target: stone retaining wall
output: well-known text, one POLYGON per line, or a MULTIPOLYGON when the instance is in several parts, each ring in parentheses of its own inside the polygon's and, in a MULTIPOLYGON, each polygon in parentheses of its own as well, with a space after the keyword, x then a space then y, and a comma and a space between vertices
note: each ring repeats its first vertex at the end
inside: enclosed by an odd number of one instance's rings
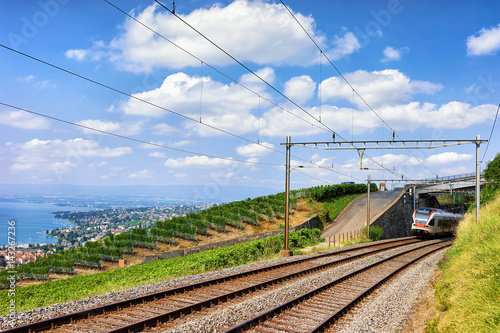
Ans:
MULTIPOLYGON (((179 256, 183 256, 222 247, 230 246, 251 241, 284 234, 285 228, 276 230, 250 235, 205 245, 164 252, 157 255, 150 255, 145 257, 144 263, 155 261, 161 259, 171 259, 179 256)), ((305 228, 313 229, 317 227, 317 219, 314 217, 294 227, 290 227, 290 231, 296 231, 305 228)))
MULTIPOLYGON (((406 237, 411 236, 411 231, 413 208, 413 202, 407 193, 408 192, 402 192, 400 196, 384 211, 379 214, 370 221, 370 225, 374 225, 382 227, 384 231, 382 238, 383 239, 406 237)), ((417 207, 439 207, 439 204, 437 200, 434 196, 431 196, 422 200, 418 203, 417 207)))

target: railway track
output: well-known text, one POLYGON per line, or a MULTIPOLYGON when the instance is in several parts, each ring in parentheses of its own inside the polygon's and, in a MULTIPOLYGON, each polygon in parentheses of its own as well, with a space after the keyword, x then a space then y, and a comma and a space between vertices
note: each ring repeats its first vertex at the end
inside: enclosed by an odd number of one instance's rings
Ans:
POLYGON ((379 261, 321 286, 292 300, 270 310, 224 332, 226 333, 247 332, 269 333, 282 332, 308 333, 328 331, 331 326, 358 303, 377 288, 399 272, 425 256, 451 245, 453 241, 445 241, 437 243, 425 245, 416 249, 412 249, 379 261))
MULTIPOLYGON (((124 332, 135 331, 166 322, 170 320, 232 299, 286 281, 324 270, 343 263, 365 257, 383 251, 420 242, 416 239, 403 239, 344 250, 331 251, 313 256, 218 278, 139 297, 132 299, 102 306, 11 329, 4 332, 40 332, 44 331, 59 332, 124 332)), ((168 327, 168 323, 161 326, 168 327)))

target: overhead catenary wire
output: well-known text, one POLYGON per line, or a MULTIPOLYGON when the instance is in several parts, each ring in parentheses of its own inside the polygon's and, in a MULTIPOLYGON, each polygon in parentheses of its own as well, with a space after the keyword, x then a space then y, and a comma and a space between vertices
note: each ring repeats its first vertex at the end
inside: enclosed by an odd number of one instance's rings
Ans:
POLYGON ((169 113, 171 113, 183 118, 189 120, 207 127, 220 132, 240 139, 248 142, 257 144, 270 150, 283 154, 285 153, 274 148, 261 144, 237 134, 232 133, 228 131, 206 123, 198 121, 199 120, 169 109, 141 98, 105 84, 95 80, 63 68, 48 62, 14 49, 7 46, 1 43, 0 46, 6 49, 51 67, 72 75, 92 83, 113 91, 121 94, 130 98, 141 102, 160 109, 169 113))
POLYGON ((49 119, 60 122, 79 127, 85 129, 116 137, 127 140, 160 148, 172 150, 188 154, 208 157, 211 158, 241 163, 261 165, 280 166, 283 164, 260 162, 244 160, 240 160, 232 158, 222 157, 214 155, 203 153, 195 152, 168 146, 156 143, 134 138, 127 136, 107 131, 101 130, 96 128, 65 120, 60 118, 47 115, 37 112, 2 102, 0 102, 0 106, 1 105, 14 109, 49 119))
MULTIPOLYGON (((226 55, 253 75, 258 79, 280 95, 304 112, 327 129, 332 133, 340 138, 345 141, 347 140, 337 133, 323 122, 319 119, 315 117, 309 112, 276 88, 240 61, 226 51, 190 24, 174 12, 157 0, 154 1, 159 4, 159 5, 172 14, 182 22, 185 24, 226 55)), ((369 159, 386 170, 395 175, 399 177, 400 175, 393 171, 386 168, 377 161, 368 155, 364 155, 369 159)), ((109 3, 108 0, 103 0, 105 1, 109 3)), ((152 32, 152 29, 148 27, 152 32)), ((323 51, 320 49, 321 53, 323 51)), ((132 19, 136 20, 135 18, 132 19)))
MULTIPOLYGON (((275 163, 260 162, 248 160, 240 160, 232 158, 218 156, 210 154, 195 152, 168 146, 135 138, 111 132, 102 130, 89 126, 84 125, 41 113, 0 101, 0 105, 31 114, 63 123, 85 129, 131 141, 159 148, 171 150, 188 154, 200 156, 233 162, 256 165, 275 166, 283 166, 283 164, 275 163)), ((338 171, 313 163, 301 158, 295 157, 298 160, 311 164, 318 168, 326 170, 354 179, 359 180, 353 177, 350 177, 338 171)), ((305 174, 307 176, 314 179, 319 180, 318 178, 305 174)), ((320 181, 328 183, 328 181, 322 180, 320 181)))
POLYGON ((218 69, 214 66, 208 63, 163 35, 158 32, 128 13, 123 10, 114 4, 107 0, 103 0, 107 3, 131 19, 142 26, 161 38, 179 49, 211 69, 245 89, 250 92, 260 97, 268 102, 273 105, 287 113, 301 120, 322 130, 329 131, 329 130, 323 127, 314 124, 299 116, 282 106, 269 99, 246 86, 237 80, 231 77, 218 69))
POLYGON ((491 142, 491 138, 494 130, 497 118, 499 113, 500 107, 500 103, 499 103, 496 114, 492 127, 489 137, 487 145, 485 149, 485 151, 483 155, 482 161, 484 162, 484 159, 486 155, 487 151, 489 147, 489 143, 491 142))
MULTIPOLYGON (((222 52, 262 82, 277 93, 302 111, 308 115, 317 122, 321 123, 329 132, 335 133, 335 131, 319 120, 309 112, 302 107, 279 90, 247 66, 237 59, 198 30, 174 12, 157 0, 154 1, 160 5, 160 6, 172 14, 181 21, 222 52)), ((103 1, 109 2, 105 0, 103 1)))
MULTIPOLYGON (((321 47, 318 45, 314 39, 304 27, 289 8, 284 2, 283 0, 279 0, 282 4, 301 28, 305 32, 309 38, 325 57, 329 63, 330 63, 340 76, 353 91, 370 110, 389 128, 395 132, 395 130, 376 112, 373 108, 360 94, 351 84, 347 79, 337 67, 323 51, 321 47)), ((437 174, 428 168, 414 153, 410 151, 410 152, 417 160, 423 167, 433 174, 437 176, 437 174)), ((397 133, 396 132, 396 136, 401 140, 402 140, 397 133)), ((392 171, 384 167, 388 171, 394 174, 392 171)))

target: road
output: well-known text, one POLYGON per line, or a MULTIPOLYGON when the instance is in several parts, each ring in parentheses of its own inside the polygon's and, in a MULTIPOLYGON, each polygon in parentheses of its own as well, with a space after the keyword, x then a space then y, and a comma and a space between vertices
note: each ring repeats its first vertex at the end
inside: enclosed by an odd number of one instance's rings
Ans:
MULTIPOLYGON (((323 232, 322 237, 327 238, 331 236, 358 230, 364 228, 367 214, 366 207, 366 199, 367 195, 365 194, 355 200, 338 216, 336 220, 329 225, 323 232)), ((370 219, 372 219, 385 209, 395 200, 401 195, 401 192, 389 191, 379 191, 370 193, 370 219)))

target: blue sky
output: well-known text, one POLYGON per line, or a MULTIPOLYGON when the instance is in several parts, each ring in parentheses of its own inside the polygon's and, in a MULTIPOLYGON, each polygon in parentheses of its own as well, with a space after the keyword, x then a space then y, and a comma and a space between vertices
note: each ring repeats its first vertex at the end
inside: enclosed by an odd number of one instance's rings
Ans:
MULTIPOLYGON (((283 190, 285 157, 283 143, 289 134, 293 142, 331 141, 333 129, 340 140, 391 140, 393 128, 400 139, 474 139, 478 133, 485 140, 490 135, 500 99, 500 1, 283 1, 321 49, 320 51, 280 1, 230 1, 176 0, 176 14, 248 68, 240 65, 154 1, 108 1, 142 23, 133 20, 105 1, 41 0, 41 1, 0 1, 0 104, 0 184, 152 185, 189 184, 242 185, 283 190), (122 136, 116 137, 22 111, 29 111, 122 136), (95 81, 91 82, 31 58, 26 55, 95 81), (335 65, 355 90, 348 86, 331 63, 335 65)), ((475 172, 475 145, 430 150, 367 150, 362 166, 373 170, 360 170, 357 151, 329 151, 292 147, 292 166, 309 166, 291 171, 292 189, 345 181, 364 182, 369 174, 374 179, 417 179, 475 172)), ((500 149, 497 126, 483 161, 491 160, 500 149)), ((487 145, 481 145, 482 158, 487 145)), ((164 5, 173 8, 170 0, 164 5)))

